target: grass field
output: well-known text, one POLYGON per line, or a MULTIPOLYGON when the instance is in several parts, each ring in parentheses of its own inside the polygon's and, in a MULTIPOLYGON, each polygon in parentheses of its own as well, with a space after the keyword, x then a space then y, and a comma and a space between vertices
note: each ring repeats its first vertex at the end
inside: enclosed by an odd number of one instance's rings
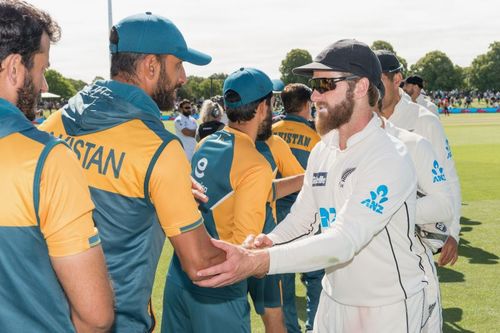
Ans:
MULTIPOLYGON (((450 141, 462 188, 463 203, 462 210, 462 228, 458 262, 453 266, 439 269, 443 302, 444 332, 500 332, 500 270, 498 264, 500 247, 500 114, 462 114, 441 118, 450 141)), ((166 243, 157 273, 153 295, 153 302, 158 321, 161 321, 163 289, 167 269, 172 251, 170 245, 166 243)), ((303 309, 305 305, 305 292, 301 283, 297 282, 297 299, 298 307, 303 309)), ((252 317, 252 332, 264 332, 260 319, 253 312, 252 317)), ((305 311, 301 310, 299 315, 302 326, 305 318, 305 311)), ((167 123, 166 127, 172 131, 172 123, 167 123)))

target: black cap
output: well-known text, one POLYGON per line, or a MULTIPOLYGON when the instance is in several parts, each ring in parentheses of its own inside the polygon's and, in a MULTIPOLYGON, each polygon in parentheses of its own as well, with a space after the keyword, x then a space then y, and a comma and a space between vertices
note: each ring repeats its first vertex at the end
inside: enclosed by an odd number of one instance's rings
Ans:
POLYGON ((409 76, 405 81, 405 83, 413 84, 418 85, 422 90, 423 86, 423 82, 424 82, 422 78, 421 77, 417 75, 412 75, 414 76, 409 76))
POLYGON ((373 51, 365 44, 353 39, 344 39, 336 42, 330 45, 317 55, 312 63, 299 67, 293 69, 293 73, 297 75, 307 76, 311 77, 314 70, 323 71, 332 71, 347 72, 361 77, 365 77, 379 89, 381 97, 384 95, 384 87, 381 80, 381 74, 382 72, 380 63, 373 51))
POLYGON ((387 73, 391 73, 401 71, 403 67, 394 53, 391 52, 386 50, 376 50, 375 53, 377 56, 381 64, 382 70, 382 72, 387 73))

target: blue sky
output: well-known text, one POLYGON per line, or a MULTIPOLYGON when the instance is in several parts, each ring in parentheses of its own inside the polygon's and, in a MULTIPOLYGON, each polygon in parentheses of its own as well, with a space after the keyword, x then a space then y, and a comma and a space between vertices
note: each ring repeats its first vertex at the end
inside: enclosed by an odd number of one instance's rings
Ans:
MULTIPOLYGON (((314 56, 326 46, 342 38, 355 38, 368 44, 379 39, 389 41, 398 53, 412 65, 426 53, 435 50, 442 50, 459 66, 468 66, 476 55, 486 52, 490 43, 500 39, 500 1, 496 0, 425 0, 415 1, 393 0, 380 1, 376 0, 315 0, 302 1, 290 0, 253 0, 249 1, 227 0, 194 1, 190 0, 113 0, 113 19, 115 23, 126 16, 147 11, 164 16, 172 20, 182 32, 189 46, 209 54, 213 57, 212 63, 202 67, 186 64, 187 75, 207 76, 219 72, 229 73, 243 66, 252 66, 263 70, 273 78, 278 78, 280 62, 292 48, 302 48, 307 50, 314 56)), ((108 77, 109 69, 107 0, 64 1, 48 0, 27 0, 32 4, 47 11, 58 21, 63 31, 62 40, 51 48, 51 66, 66 76, 90 82, 96 75, 108 77)))

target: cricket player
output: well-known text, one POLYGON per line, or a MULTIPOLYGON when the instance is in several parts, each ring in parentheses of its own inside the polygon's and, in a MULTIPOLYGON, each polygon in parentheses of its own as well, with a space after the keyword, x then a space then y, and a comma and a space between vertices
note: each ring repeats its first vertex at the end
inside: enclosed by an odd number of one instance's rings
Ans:
MULTIPOLYGON (((248 234, 257 234, 263 230, 266 216, 266 205, 272 188, 273 172, 265 157, 255 149, 255 139, 270 118, 273 86, 268 76, 260 70, 252 68, 242 68, 233 73, 225 80, 223 88, 226 112, 230 121, 226 127, 201 141, 192 159, 192 176, 205 188, 209 201, 199 205, 206 228, 212 237, 224 240, 232 244, 242 244, 248 234)), ((164 298, 162 332, 250 332, 250 312, 247 296, 248 285, 246 280, 221 288, 202 288, 192 283, 193 278, 184 273, 179 261, 176 250, 168 272, 164 298)))
POLYGON ((44 122, 41 128, 65 140, 75 153, 89 182, 91 195, 96 207, 93 216, 101 235, 104 252, 116 296, 116 319, 112 332, 152 332, 156 322, 150 299, 156 269, 166 234, 175 249, 183 271, 196 280, 195 270, 223 259, 223 253, 212 246, 191 191, 190 165, 177 138, 165 129, 160 117, 160 109, 170 109, 173 105, 176 89, 186 82, 183 60, 198 65, 207 65, 211 60, 210 56, 188 48, 182 34, 170 20, 148 12, 127 17, 116 24, 110 33, 111 69, 111 80, 95 82, 70 99, 67 105, 44 122))
POLYGON ((386 93, 382 102, 382 112, 384 116, 396 126, 398 127, 420 135, 430 141, 438 157, 438 161, 442 161, 442 165, 446 173, 446 177, 451 189, 453 199, 454 211, 453 219, 449 227, 450 234, 441 250, 441 253, 438 261, 439 265, 454 264, 458 257, 458 247, 460 228, 461 193, 459 181, 449 143, 441 123, 437 117, 424 108, 412 102, 407 98, 403 98, 404 92, 398 87, 402 79, 401 66, 397 57, 389 51, 379 50, 376 53, 382 65, 382 69, 383 73, 382 78, 386 93))
POLYGON ((199 276, 214 276, 207 280, 196 282, 200 286, 218 287, 236 282, 249 275, 277 274, 287 272, 309 271, 325 268, 322 293, 314 325, 314 332, 419 332, 423 330, 426 307, 425 286, 425 275, 419 264, 420 259, 412 249, 415 240, 414 233, 416 190, 416 177, 413 165, 405 147, 400 141, 390 136, 380 127, 381 122, 374 112, 383 89, 380 62, 368 46, 355 40, 341 40, 329 46, 318 55, 313 63, 295 69, 295 73, 312 76, 311 83, 313 89, 312 100, 318 106, 316 126, 322 140, 311 152, 302 189, 288 216, 270 234, 257 237, 255 246, 272 246, 265 250, 251 251, 219 241, 212 241, 227 252, 227 260, 222 264, 199 272, 199 276), (320 223, 321 235, 313 235, 320 223))
POLYGON ((113 295, 106 268, 99 234, 92 220, 93 204, 81 169, 73 153, 59 140, 36 129, 31 122, 34 118, 40 92, 49 91, 44 74, 49 65, 50 44, 58 41, 60 37, 60 28, 50 15, 23 1, 0 1, 0 153, 2 157, 0 163, 0 220, 0 332, 107 332, 113 323, 113 295))
POLYGON ((424 80, 418 75, 413 75, 408 77, 404 80, 403 89, 407 95, 408 94, 411 98, 411 101, 422 106, 434 114, 439 117, 438 107, 432 102, 425 97, 422 92, 424 85, 424 80))

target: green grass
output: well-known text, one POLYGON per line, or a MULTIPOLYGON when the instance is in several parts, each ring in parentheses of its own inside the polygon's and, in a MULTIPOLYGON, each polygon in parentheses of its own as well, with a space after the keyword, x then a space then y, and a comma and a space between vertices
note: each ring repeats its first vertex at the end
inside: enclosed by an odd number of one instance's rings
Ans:
MULTIPOLYGON (((498 281, 500 277, 498 262, 500 250, 500 216, 499 212, 500 204, 500 114, 461 114, 441 118, 450 141, 462 188, 463 203, 462 210, 462 229, 459 250, 459 259, 455 265, 438 269, 441 282, 444 322, 444 332, 498 332, 500 328, 500 285, 498 281)), ((172 251, 167 241, 158 269, 153 294, 153 302, 158 321, 161 322, 161 313, 164 282, 172 251)), ((302 327, 305 319, 305 291, 301 283, 297 282, 297 302, 299 306, 299 317, 302 327)), ((252 312, 252 332, 264 332, 260 318, 252 312)), ((166 128, 173 130, 172 122, 166 122, 166 128)))

